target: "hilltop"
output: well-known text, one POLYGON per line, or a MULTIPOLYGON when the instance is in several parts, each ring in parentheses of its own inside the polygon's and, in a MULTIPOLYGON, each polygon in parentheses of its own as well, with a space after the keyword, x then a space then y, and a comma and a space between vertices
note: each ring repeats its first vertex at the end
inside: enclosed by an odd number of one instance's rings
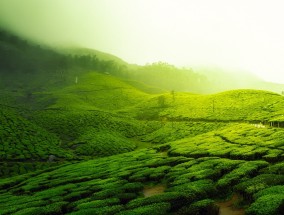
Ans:
POLYGON ((186 120, 229 121, 267 121, 273 117, 278 116, 283 114, 282 108, 284 100, 281 95, 267 91, 253 90, 235 90, 209 95, 204 95, 185 93, 174 92, 174 91, 163 94, 157 95, 146 102, 138 105, 133 110, 136 114, 134 117, 141 119, 153 119, 157 120, 163 118, 166 120, 181 121, 186 120))

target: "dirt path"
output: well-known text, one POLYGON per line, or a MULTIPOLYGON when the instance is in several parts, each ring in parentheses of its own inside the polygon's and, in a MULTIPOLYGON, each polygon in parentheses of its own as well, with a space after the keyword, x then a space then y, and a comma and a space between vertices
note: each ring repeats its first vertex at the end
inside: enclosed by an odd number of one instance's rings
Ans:
POLYGON ((244 209, 238 209, 234 208, 234 203, 238 201, 238 199, 239 199, 237 195, 233 195, 233 196, 230 200, 223 202, 219 202, 215 203, 219 206, 219 215, 244 215, 245 213, 244 209))
POLYGON ((148 197, 162 193, 163 193, 166 188, 166 186, 164 185, 158 185, 154 186, 145 186, 143 190, 144 197, 148 197))

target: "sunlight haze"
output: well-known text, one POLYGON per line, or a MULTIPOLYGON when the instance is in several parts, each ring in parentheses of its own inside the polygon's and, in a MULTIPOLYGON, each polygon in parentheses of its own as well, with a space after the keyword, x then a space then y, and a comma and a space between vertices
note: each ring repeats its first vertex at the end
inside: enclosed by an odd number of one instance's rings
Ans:
POLYGON ((228 69, 252 72, 265 80, 284 83, 284 76, 283 72, 284 64, 284 34, 283 25, 284 15, 283 11, 284 3, 279 0, 234 0, 201 0, 197 1, 191 0, 86 0, 82 1, 76 0, 0 0, 0 24, 26 37, 52 45, 63 45, 82 46, 95 49, 115 55, 130 63, 143 64, 159 61, 164 61, 179 66, 214 66, 228 69))

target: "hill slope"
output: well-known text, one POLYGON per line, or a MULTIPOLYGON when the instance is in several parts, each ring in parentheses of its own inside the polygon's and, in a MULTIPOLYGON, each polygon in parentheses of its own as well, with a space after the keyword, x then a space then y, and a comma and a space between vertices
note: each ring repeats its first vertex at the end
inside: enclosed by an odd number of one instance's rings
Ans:
POLYGON ((45 130, 38 126, 25 119, 13 111, 1 107, 0 117, 1 123, 0 133, 1 147, 1 152, 0 157, 2 161, 11 161, 44 160, 48 159, 49 155, 53 155, 64 158, 72 157, 72 153, 65 150, 61 149, 60 144, 60 140, 56 136, 52 135, 45 130))
POLYGON ((248 215, 264 214, 262 215, 281 214, 283 207, 283 186, 284 182, 283 167, 283 143, 284 133, 282 129, 251 123, 269 120, 283 115, 284 98, 278 94, 266 91, 250 90, 236 90, 208 95, 179 92, 171 87, 180 85, 180 89, 185 89, 189 83, 196 92, 200 92, 211 85, 205 86, 207 79, 191 71, 187 73, 167 64, 160 63, 143 67, 137 67, 136 81, 132 81, 131 69, 119 68, 113 61, 97 59, 92 53, 86 54, 85 50, 78 56, 67 56, 32 44, 6 33, 0 32, 0 55, 8 61, 1 61, 0 70, 1 75, 8 75, 1 81, 0 130, 0 177, 6 179, 0 179, 0 214, 117 214, 121 215, 144 214, 204 214, 217 215, 219 206, 216 202, 235 194, 239 200, 238 204, 246 209, 248 215), (145 192, 150 189, 157 191, 157 187, 161 188, 156 195, 148 197, 145 192), (155 86, 146 85, 142 82, 154 81, 155 86), (144 72, 145 76, 143 80, 138 78, 144 72), (124 77, 130 78, 126 81, 116 76, 124 77), (175 79, 177 70, 181 75, 175 79), (14 64, 15 59, 20 64, 14 64))
POLYGON ((51 91, 53 98, 56 99, 56 103, 48 108, 60 108, 82 110, 92 110, 96 109, 107 110, 116 110, 134 105, 144 101, 150 96, 140 91, 115 77, 106 74, 102 74, 95 72, 90 72, 83 75, 74 77, 74 84, 68 86, 64 88, 55 91, 51 91), (78 83, 76 85, 75 80, 77 78, 78 83))
POLYGON ((150 214, 191 214, 190 211, 206 214, 218 214, 218 207, 214 204, 215 199, 227 195, 234 190, 242 194, 248 203, 252 205, 248 209, 249 214, 259 214, 266 206, 260 204, 264 195, 269 206, 265 214, 277 214, 283 205, 280 200, 284 197, 274 189, 283 189, 284 178, 283 173, 283 163, 270 164, 264 161, 250 161, 213 157, 205 157, 201 154, 185 157, 171 154, 171 157, 152 149, 146 149, 125 154, 58 167, 8 179, 0 180, 0 207, 5 207, 1 214, 64 214, 150 214), (143 190, 149 183, 162 184, 165 188, 165 192, 149 197, 144 197, 143 190))
POLYGON ((133 112, 137 112, 136 117, 142 119, 153 119, 157 120, 162 118, 166 119, 181 120, 195 119, 206 120, 219 120, 232 121, 236 120, 243 121, 247 120, 252 121, 263 121, 268 120, 275 116, 284 114, 282 108, 284 104, 284 99, 281 95, 267 91, 247 90, 236 90, 232 91, 228 91, 221 93, 209 95, 201 95, 185 93, 180 93, 172 92, 155 96, 146 102, 137 106, 133 112))

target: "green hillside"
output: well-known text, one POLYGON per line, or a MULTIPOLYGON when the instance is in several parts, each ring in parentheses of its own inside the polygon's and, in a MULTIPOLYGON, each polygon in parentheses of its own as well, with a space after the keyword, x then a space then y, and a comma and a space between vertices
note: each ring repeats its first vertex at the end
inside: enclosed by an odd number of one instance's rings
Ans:
POLYGON ((283 129, 275 128, 259 128, 254 125, 244 124, 235 124, 222 129, 217 130, 190 138, 185 138, 181 140, 171 143, 172 148, 169 153, 174 155, 178 154, 179 155, 192 157, 209 156, 213 156, 224 157, 233 159, 254 160, 262 159, 271 162, 284 161, 284 152, 283 154, 284 145, 283 141, 284 135, 283 129))
POLYGON ((221 93, 209 95, 202 95, 185 93, 171 92, 155 96, 146 102, 135 107, 134 112, 137 112, 136 118, 145 119, 147 118, 152 119, 167 118, 169 121, 172 117, 175 120, 197 119, 204 120, 220 120, 231 121, 235 120, 244 121, 264 121, 283 114, 284 99, 281 95, 267 91, 249 90, 235 90, 231 91, 228 91, 221 93))
POLYGON ((87 49, 75 50, 71 53, 60 52, 42 47, 6 32, 0 30, 0 57, 5 60, 0 63, 0 111, 0 215, 35 215, 85 214, 152 215, 217 215, 227 201, 234 204, 227 209, 247 215, 283 215, 284 203, 283 189, 284 179, 284 142, 283 117, 284 97, 273 92, 247 89, 232 90, 214 94, 197 94, 205 91, 211 86, 205 76, 186 69, 179 69, 166 63, 159 63, 143 66, 130 66, 114 56, 87 49), (192 92, 184 92, 189 88, 192 92))
POLYGON ((80 76, 74 76, 74 83, 64 88, 55 91, 51 91, 52 96, 56 101, 56 103, 48 107, 54 109, 59 108, 57 109, 93 110, 97 109, 106 110, 110 111, 120 109, 137 104, 146 100, 149 96, 139 90, 117 78, 106 74, 102 74, 95 72, 90 72, 80 76), (76 77, 77 77, 77 85, 75 82, 76 77))
POLYGON ((84 74, 88 71, 98 71, 102 73, 109 73, 116 74, 124 71, 124 67, 120 66, 121 62, 110 60, 106 57, 97 57, 96 53, 101 56, 107 56, 109 55, 96 52, 91 55, 87 53, 84 54, 80 53, 62 53, 53 48, 37 44, 27 39, 17 36, 10 32, 0 28, 0 56, 1 60, 0 67, 0 72, 1 76, 0 85, 1 89, 23 91, 31 93, 40 90, 48 90, 56 88, 61 88, 73 83, 76 76, 84 74))
POLYGON ((0 162, 1 168, 0 173, 0 177, 8 177, 6 176, 21 174, 39 169, 45 168, 60 162, 74 159, 74 155, 71 151, 61 147, 61 141, 57 136, 50 133, 36 124, 29 121, 22 117, 13 110, 4 107, 0 107, 0 120, 1 124, 0 131, 0 162), (51 157, 55 163, 50 163, 49 161, 51 157))
MULTIPOLYGON (((114 143, 120 144, 123 148, 117 148, 118 152, 133 149, 133 143, 132 138, 137 138, 142 135, 146 134, 157 127, 154 123, 146 125, 130 118, 120 118, 116 115, 105 112, 95 111, 83 112, 85 111, 69 111, 50 110, 46 111, 35 112, 32 120, 39 125, 60 138, 63 145, 73 148, 76 144, 79 148, 85 144, 100 144, 103 148, 107 147, 108 148, 115 147, 114 143), (125 146, 129 143, 129 148, 125 146)), ((89 151, 85 153, 90 153, 89 151)))

